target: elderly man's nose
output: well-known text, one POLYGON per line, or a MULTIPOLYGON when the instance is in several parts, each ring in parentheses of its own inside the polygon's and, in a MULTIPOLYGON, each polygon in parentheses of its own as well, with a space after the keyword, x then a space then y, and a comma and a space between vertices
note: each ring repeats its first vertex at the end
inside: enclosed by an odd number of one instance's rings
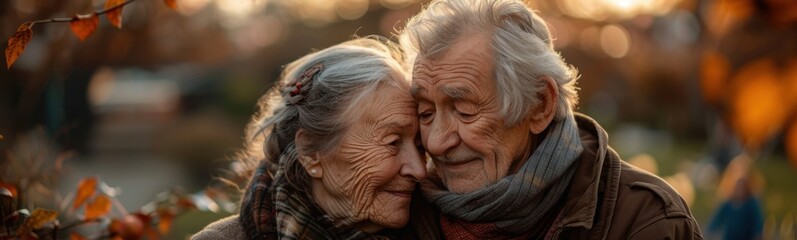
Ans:
POLYGON ((430 124, 425 148, 433 156, 444 155, 449 149, 459 145, 460 139, 452 123, 444 117, 438 117, 430 124))

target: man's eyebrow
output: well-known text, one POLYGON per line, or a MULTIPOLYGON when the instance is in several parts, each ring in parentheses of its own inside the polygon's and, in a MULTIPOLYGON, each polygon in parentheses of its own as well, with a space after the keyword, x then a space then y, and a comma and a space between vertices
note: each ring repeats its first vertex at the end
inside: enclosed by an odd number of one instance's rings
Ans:
POLYGON ((452 98, 455 99, 462 99, 468 96, 473 96, 474 94, 470 89, 463 87, 453 86, 441 86, 440 91, 452 98))
POLYGON ((420 93, 422 91, 426 91, 424 88, 416 84, 412 84, 410 88, 410 95, 413 97, 417 97, 420 93))

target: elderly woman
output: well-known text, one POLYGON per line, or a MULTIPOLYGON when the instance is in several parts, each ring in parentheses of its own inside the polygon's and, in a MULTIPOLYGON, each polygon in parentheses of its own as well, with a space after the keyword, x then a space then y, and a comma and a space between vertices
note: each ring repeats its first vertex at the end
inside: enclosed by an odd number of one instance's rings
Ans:
POLYGON ((191 239, 367 239, 391 237, 386 228, 402 228, 408 221, 411 196, 417 182, 425 178, 426 173, 416 139, 417 126, 416 105, 408 93, 409 81, 400 63, 400 54, 392 47, 374 39, 358 39, 343 43, 308 55, 288 65, 279 83, 270 93, 262 98, 260 114, 255 116, 249 127, 247 139, 254 139, 248 144, 249 154, 262 158, 243 197, 240 214, 212 223, 191 239))

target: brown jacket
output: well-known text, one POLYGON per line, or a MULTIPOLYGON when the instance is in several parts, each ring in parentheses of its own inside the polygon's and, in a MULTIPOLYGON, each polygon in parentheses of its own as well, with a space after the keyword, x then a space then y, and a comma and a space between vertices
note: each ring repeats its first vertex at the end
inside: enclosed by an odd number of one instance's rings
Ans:
MULTIPOLYGON (((703 239, 699 227, 685 202, 675 190, 662 179, 623 161, 615 151, 608 146, 608 135, 593 119, 581 114, 575 114, 584 151, 577 163, 577 169, 566 196, 559 205, 561 209, 555 209, 559 214, 549 214, 556 217, 548 228, 545 239, 703 239)), ((421 239, 440 239, 442 235, 438 224, 439 212, 422 201, 415 200, 413 224, 421 239)))
POLYGON ((193 240, 227 240, 248 239, 239 221, 238 215, 234 215, 219 220, 215 222, 210 224, 203 229, 199 232, 193 235, 190 239, 193 240))

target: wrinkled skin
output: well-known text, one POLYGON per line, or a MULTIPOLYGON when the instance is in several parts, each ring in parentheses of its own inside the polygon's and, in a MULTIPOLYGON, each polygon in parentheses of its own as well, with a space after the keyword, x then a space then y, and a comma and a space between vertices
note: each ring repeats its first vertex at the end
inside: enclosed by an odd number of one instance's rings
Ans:
POLYGON ((399 80, 401 87, 388 84, 381 84, 376 91, 360 101, 353 111, 362 111, 358 119, 343 136, 337 152, 320 157, 320 166, 323 173, 320 179, 313 177, 313 192, 317 202, 326 213, 338 220, 354 223, 354 227, 366 232, 375 232, 385 228, 399 228, 404 226, 409 218, 409 206, 411 194, 417 182, 425 178, 426 170, 417 146, 416 134, 418 130, 416 110, 417 105, 408 93, 409 82, 399 80))
POLYGON ((432 158, 437 174, 448 189, 453 192, 464 193, 476 190, 496 182, 509 174, 529 156, 534 135, 530 129, 529 117, 512 127, 507 127, 501 114, 495 85, 493 55, 488 34, 478 33, 476 34, 464 34, 456 42, 440 55, 432 58, 419 58, 414 64, 412 94, 419 104, 418 111, 422 144, 432 158))

